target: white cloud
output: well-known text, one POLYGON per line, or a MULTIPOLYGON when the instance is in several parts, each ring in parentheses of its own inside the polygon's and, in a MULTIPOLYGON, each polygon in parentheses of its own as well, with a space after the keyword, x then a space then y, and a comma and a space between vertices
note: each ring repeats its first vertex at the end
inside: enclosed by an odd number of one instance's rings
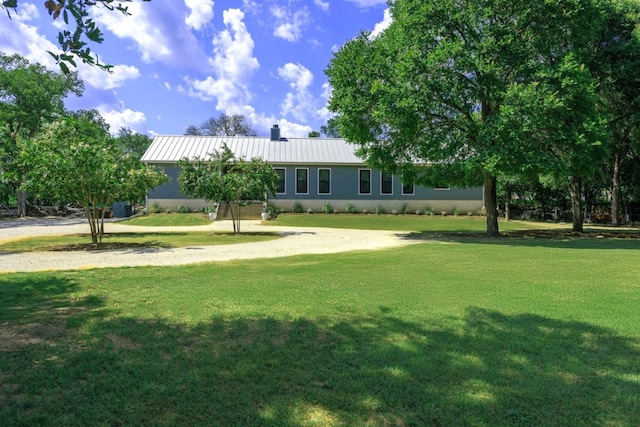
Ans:
POLYGON ((38 9, 35 5, 28 3, 21 4, 17 13, 11 13, 11 19, 4 15, 0 35, 0 52, 7 54, 19 54, 33 63, 39 63, 53 70, 60 70, 53 59, 46 51, 59 52, 59 47, 46 39, 44 35, 40 34, 38 27, 29 23, 39 17, 38 9))
POLYGON ((119 87, 123 85, 125 81, 138 78, 141 75, 137 67, 125 65, 117 65, 112 68, 112 73, 108 73, 96 67, 79 64, 78 68, 80 78, 90 85, 98 89, 111 89, 119 87))
POLYGON ((121 127, 129 128, 139 133, 146 133, 146 123, 147 119, 144 113, 138 111, 134 111, 130 109, 124 109, 122 105, 117 109, 113 109, 110 106, 102 105, 96 108, 105 120, 110 126, 110 133, 116 135, 121 127))
POLYGON ((292 13, 289 9, 278 6, 273 6, 270 10, 271 14, 275 20, 274 36, 292 42, 296 42, 301 38, 304 27, 310 23, 310 15, 308 10, 304 8, 292 13))
POLYGON ((382 21, 375 24, 374 28, 370 35, 371 39, 378 37, 380 34, 390 26, 393 20, 391 14, 390 10, 388 7, 384 12, 382 21))
POLYGON ((356 3, 359 7, 364 8, 371 8, 380 5, 387 4, 387 0, 346 0, 353 3, 356 3))
POLYGON ((322 86, 321 96, 324 100, 324 106, 316 111, 316 116, 322 118, 325 122, 334 115, 328 109, 328 103, 331 96, 332 90, 332 86, 326 81, 322 86))
POLYGON ((327 11, 329 10, 330 6, 329 2, 328 1, 318 0, 314 0, 314 4, 322 10, 326 12, 327 11))
POLYGON ((206 60, 204 53, 200 50, 199 43, 181 18, 185 15, 186 9, 183 3, 170 0, 156 0, 152 3, 138 2, 127 3, 128 10, 131 15, 126 16, 116 11, 110 11, 105 8, 92 8, 95 15, 95 19, 101 28, 108 30, 121 39, 129 39, 133 41, 143 61, 148 63, 156 61, 177 66, 201 69, 206 60))
POLYGON ((214 15, 214 0, 185 0, 185 5, 191 9, 190 15, 185 18, 185 23, 190 27, 198 31, 205 25, 211 21, 214 15))
POLYGON ((281 107, 281 112, 284 116, 291 115, 297 120, 305 122, 308 114, 315 114, 317 110, 316 101, 309 91, 309 87, 313 81, 313 75, 310 70, 300 64, 288 63, 278 69, 278 74, 283 80, 287 81, 293 90, 287 93, 281 107))
POLYGON ((214 70, 215 76, 210 76, 203 80, 185 79, 191 87, 190 95, 206 100, 217 98, 216 108, 221 111, 226 111, 231 108, 248 104, 252 96, 248 88, 254 72, 260 66, 258 60, 253 56, 254 42, 243 21, 244 13, 238 9, 228 9, 223 12, 223 21, 227 29, 216 35, 213 40, 214 50, 214 57, 209 60, 214 70))

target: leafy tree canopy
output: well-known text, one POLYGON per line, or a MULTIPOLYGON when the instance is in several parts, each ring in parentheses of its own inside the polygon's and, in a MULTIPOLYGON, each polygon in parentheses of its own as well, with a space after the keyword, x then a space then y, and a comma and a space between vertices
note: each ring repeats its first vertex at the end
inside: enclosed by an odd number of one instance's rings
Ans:
MULTIPOLYGON (((113 66, 100 63, 98 56, 92 52, 88 46, 88 42, 101 43, 104 39, 102 31, 91 17, 90 8, 95 7, 104 8, 111 11, 117 11, 125 15, 129 15, 128 8, 125 4, 134 0, 46 0, 43 5, 49 15, 55 20, 61 17, 65 25, 58 35, 58 40, 62 53, 58 54, 49 52, 65 73, 70 73, 69 65, 76 67, 75 57, 79 58, 83 62, 90 65, 94 65, 105 70, 110 70, 113 66)), ((0 4, 0 8, 5 9, 11 18, 11 11, 16 12, 19 6, 18 0, 3 0, 0 4)), ((152 0, 141 0, 146 2, 152 0)))
POLYGON ((229 116, 223 113, 218 117, 212 117, 208 119, 199 126, 193 125, 189 125, 184 133, 187 135, 218 136, 256 136, 257 134, 255 130, 247 123, 247 118, 243 115, 233 115, 229 116))
POLYGON ((116 139, 120 147, 124 152, 132 155, 139 159, 143 156, 145 152, 152 142, 151 138, 145 135, 135 132, 128 128, 122 127, 119 131, 116 139))
POLYGON ((358 153, 375 167, 402 174, 405 180, 430 185, 445 180, 461 186, 484 184, 488 235, 498 235, 496 184, 498 177, 532 169, 539 170, 561 163, 555 159, 555 153, 564 152, 569 159, 583 159, 595 155, 601 123, 594 108, 580 103, 593 101, 593 81, 584 65, 591 42, 600 29, 601 19, 591 0, 521 1, 396 0, 390 4, 393 23, 377 38, 365 33, 345 44, 333 57, 326 72, 333 87, 329 109, 335 113, 340 135, 359 146, 358 153), (524 118, 512 119, 523 112, 528 112, 524 118))
POLYGON ((30 192, 56 200, 75 203, 83 207, 90 225, 93 243, 100 243, 102 238, 102 223, 105 212, 116 201, 134 200, 145 194, 146 190, 154 187, 166 181, 167 177, 140 162, 136 157, 124 152, 108 131, 108 127, 95 110, 70 114, 52 123, 45 125, 43 132, 39 133, 24 149, 22 155, 24 162, 29 165, 29 171, 23 187, 30 192))
POLYGON ((276 195, 278 183, 278 175, 270 164, 258 158, 247 160, 240 158, 235 158, 234 154, 225 144, 221 150, 212 153, 207 161, 200 159, 183 159, 178 162, 178 166, 182 169, 178 179, 181 191, 191 197, 200 198, 217 203, 222 202, 231 204, 232 218, 235 232, 240 233, 240 208, 254 201, 266 201, 268 194, 276 195))

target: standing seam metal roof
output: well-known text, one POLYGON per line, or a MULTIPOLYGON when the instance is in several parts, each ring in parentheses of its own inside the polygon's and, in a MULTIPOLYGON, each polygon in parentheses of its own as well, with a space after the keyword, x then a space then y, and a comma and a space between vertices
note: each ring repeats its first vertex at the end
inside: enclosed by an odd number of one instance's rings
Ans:
POLYGON ((155 137, 152 143, 143 156, 142 161, 150 163, 174 163, 184 158, 190 159, 195 158, 206 160, 210 153, 221 150, 223 143, 227 145, 237 158, 261 158, 271 163, 286 164, 364 164, 364 161, 355 155, 355 146, 348 143, 343 139, 331 138, 289 138, 285 140, 273 141, 269 138, 255 137, 192 136, 186 135, 178 136, 160 135, 155 137))

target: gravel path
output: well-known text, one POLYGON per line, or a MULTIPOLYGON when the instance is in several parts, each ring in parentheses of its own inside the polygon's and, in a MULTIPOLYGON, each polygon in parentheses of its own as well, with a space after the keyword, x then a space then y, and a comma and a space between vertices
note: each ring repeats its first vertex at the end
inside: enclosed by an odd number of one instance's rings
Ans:
MULTIPOLYGON (((181 265, 205 262, 216 262, 260 258, 272 258, 303 254, 322 254, 361 250, 371 250, 395 247, 410 244, 413 240, 403 238, 407 233, 390 231, 356 230, 267 226, 261 225, 260 221, 244 220, 241 225, 243 232, 267 231, 280 232, 283 238, 269 241, 231 245, 201 246, 174 248, 131 249, 108 251, 88 251, 44 252, 17 254, 0 252, 0 273, 133 266, 154 266, 181 265)), ((24 219, 20 220, 0 221, 0 241, 38 235, 59 235, 81 233, 88 233, 89 225, 85 219, 24 219)), ((105 233, 111 233, 137 231, 145 232, 164 231, 233 231, 232 221, 217 221, 209 225, 193 227, 153 227, 131 226, 117 223, 105 222, 105 233)))

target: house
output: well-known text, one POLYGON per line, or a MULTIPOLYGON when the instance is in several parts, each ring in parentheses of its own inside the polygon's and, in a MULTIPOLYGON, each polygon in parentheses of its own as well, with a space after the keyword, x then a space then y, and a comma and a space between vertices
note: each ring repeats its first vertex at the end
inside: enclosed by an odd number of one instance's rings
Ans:
POLYGON ((249 159, 258 157, 269 162, 280 176, 279 187, 275 198, 271 197, 269 203, 280 209, 291 211, 297 202, 305 211, 321 212, 326 203, 339 212, 345 212, 350 204, 358 212, 365 210, 374 213, 379 206, 388 212, 405 208, 409 212, 428 209, 438 213, 442 211, 452 212, 456 209, 463 213, 476 212, 483 207, 483 192, 481 187, 463 189, 450 187, 434 188, 403 184, 400 177, 372 169, 355 155, 355 146, 340 138, 281 138, 279 126, 273 125, 270 137, 169 136, 161 135, 156 137, 142 158, 145 163, 162 168, 171 180, 148 192, 147 205, 156 204, 165 209, 176 210, 181 204, 196 211, 212 203, 203 200, 189 198, 180 192, 178 183, 179 169, 176 164, 180 159, 196 157, 206 159, 210 153, 221 150, 224 143, 238 157, 249 159))

